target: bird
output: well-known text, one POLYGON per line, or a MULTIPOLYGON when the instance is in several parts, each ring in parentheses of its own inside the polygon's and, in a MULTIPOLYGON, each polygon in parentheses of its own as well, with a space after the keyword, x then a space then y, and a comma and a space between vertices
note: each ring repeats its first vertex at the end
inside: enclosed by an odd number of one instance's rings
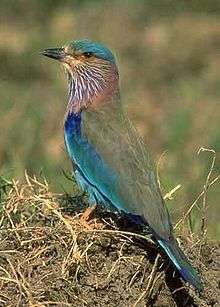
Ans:
POLYGON ((69 42, 59 48, 48 48, 40 52, 45 56, 57 60, 64 66, 68 83, 68 100, 64 120, 64 140, 67 151, 73 166, 74 177, 81 188, 88 193, 90 206, 100 205, 109 210, 121 212, 128 215, 134 223, 145 226, 149 229, 154 239, 169 258, 184 280, 200 291, 204 290, 201 278, 180 247, 175 237, 169 213, 162 196, 155 170, 155 166, 150 156, 149 151, 125 112, 121 101, 118 69, 115 57, 111 51, 101 43, 86 39, 77 39, 69 42))

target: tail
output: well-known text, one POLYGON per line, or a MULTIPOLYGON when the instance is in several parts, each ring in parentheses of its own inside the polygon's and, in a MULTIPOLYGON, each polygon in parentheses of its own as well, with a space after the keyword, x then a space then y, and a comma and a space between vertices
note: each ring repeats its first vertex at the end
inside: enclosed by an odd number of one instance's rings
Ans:
POLYGON ((169 242, 161 239, 157 239, 157 240, 159 244, 163 249, 169 257, 186 282, 188 282, 195 287, 198 291, 202 291, 203 290, 203 286, 200 278, 198 274, 194 268, 192 266, 187 258, 178 245, 177 241, 173 238, 172 241, 169 242))

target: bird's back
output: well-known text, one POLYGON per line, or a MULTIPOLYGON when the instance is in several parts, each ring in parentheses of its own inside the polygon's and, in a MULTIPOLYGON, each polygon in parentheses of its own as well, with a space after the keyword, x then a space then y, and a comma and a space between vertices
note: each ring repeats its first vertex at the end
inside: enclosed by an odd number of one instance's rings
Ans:
POLYGON ((146 149, 140 137, 118 105, 113 102, 97 109, 87 109, 82 112, 80 141, 76 142, 73 149, 73 141, 70 146, 72 149, 72 156, 86 178, 94 186, 117 208, 127 213, 141 216, 158 236, 164 239, 169 239, 171 232, 171 226, 168 213, 161 196, 155 172, 146 149))

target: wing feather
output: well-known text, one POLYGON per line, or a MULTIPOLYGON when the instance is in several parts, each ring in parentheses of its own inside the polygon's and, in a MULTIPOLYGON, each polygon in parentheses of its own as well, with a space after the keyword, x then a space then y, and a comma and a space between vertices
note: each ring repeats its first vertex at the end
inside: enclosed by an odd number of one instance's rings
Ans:
POLYGON ((81 131, 84 137, 95 150, 97 154, 96 158, 90 152, 84 153, 83 166, 84 173, 88 179, 93 184, 120 210, 140 216, 144 218, 155 233, 166 240, 170 237, 171 229, 171 225, 168 212, 161 195, 153 164, 142 140, 127 118, 117 105, 107 105, 101 110, 92 110, 88 109, 83 111, 81 131))

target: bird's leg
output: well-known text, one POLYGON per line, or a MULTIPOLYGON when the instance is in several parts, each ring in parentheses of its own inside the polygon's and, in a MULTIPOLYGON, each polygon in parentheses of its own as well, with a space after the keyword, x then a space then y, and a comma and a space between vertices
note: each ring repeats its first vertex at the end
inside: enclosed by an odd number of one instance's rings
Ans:
POLYGON ((93 204, 93 205, 87 208, 83 213, 80 218, 80 222, 85 225, 86 223, 88 226, 87 221, 89 218, 94 209, 96 208, 97 204, 93 204))

